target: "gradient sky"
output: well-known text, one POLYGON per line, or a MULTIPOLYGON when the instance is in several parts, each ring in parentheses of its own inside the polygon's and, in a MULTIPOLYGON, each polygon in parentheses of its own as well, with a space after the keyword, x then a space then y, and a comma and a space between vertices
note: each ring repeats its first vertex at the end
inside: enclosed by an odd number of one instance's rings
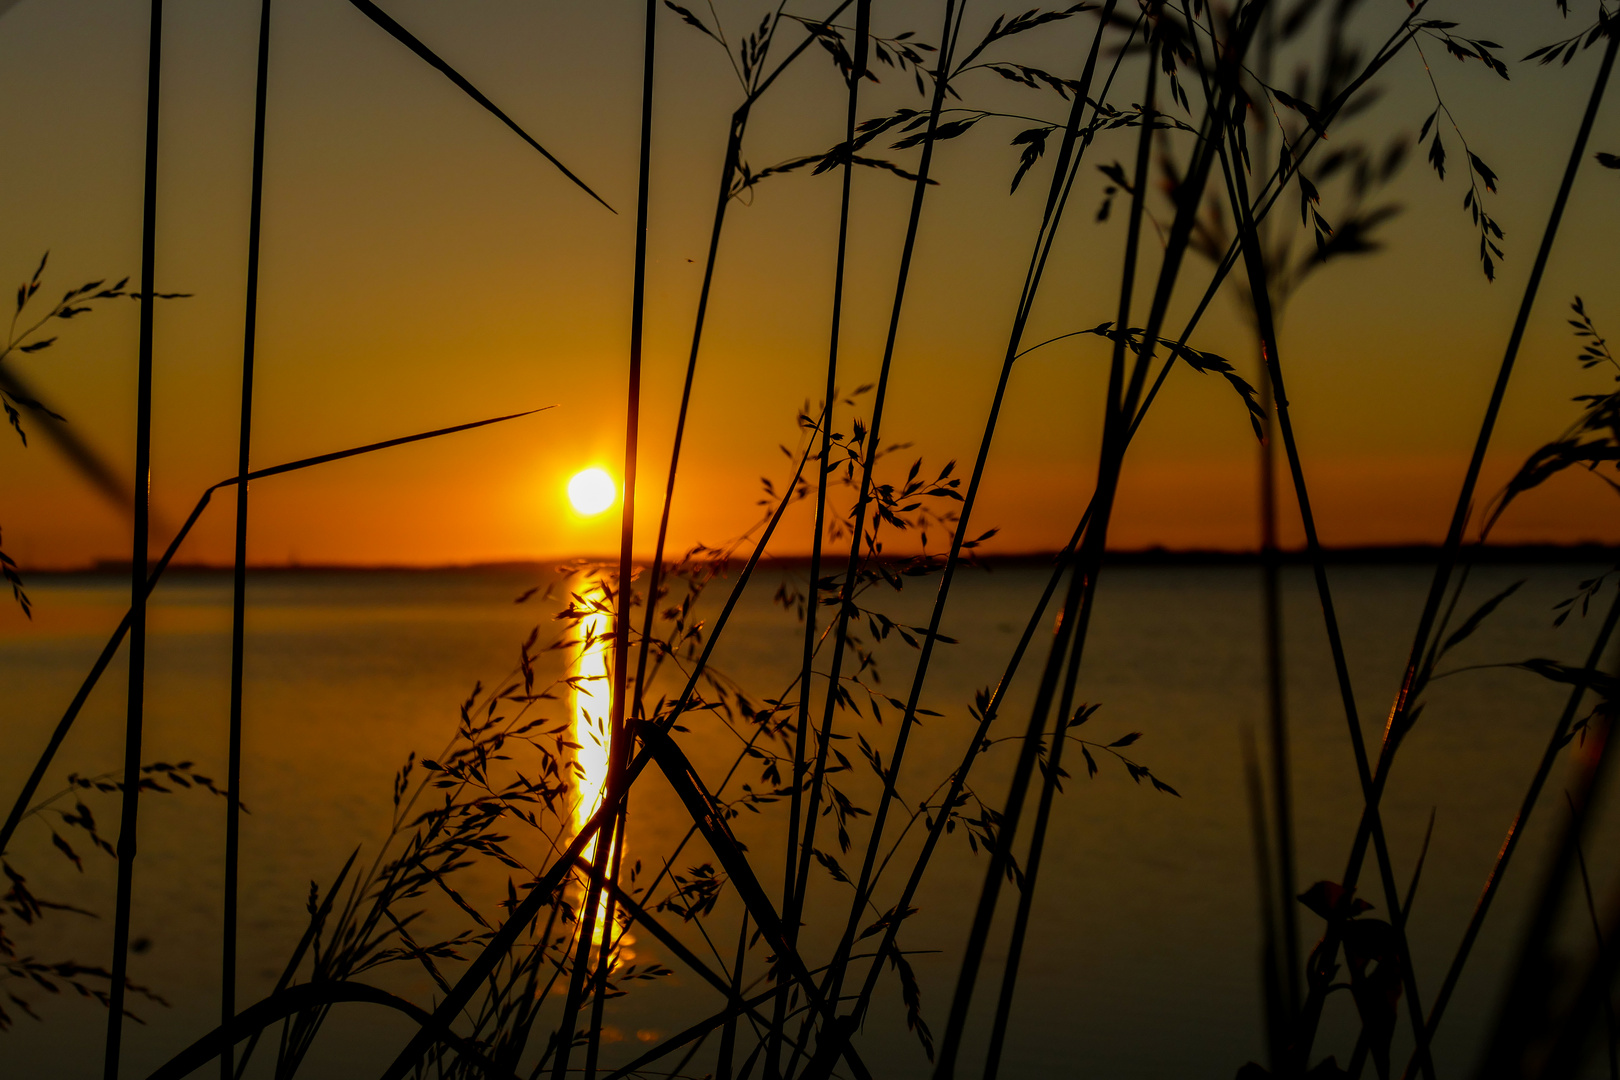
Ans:
MULTIPOLYGON (((271 77, 254 460, 259 465, 521 409, 557 406, 539 417, 255 485, 251 558, 256 561, 430 563, 555 557, 613 548, 614 521, 573 516, 562 494, 567 477, 590 464, 617 470, 622 446, 640 64, 640 3, 386 0, 386 9, 448 60, 621 211, 612 215, 343 0, 276 0, 271 77)), ((1566 68, 1514 63, 1532 48, 1573 32, 1550 0, 1434 0, 1430 12, 1504 44, 1511 83, 1427 47, 1436 81, 1471 146, 1502 178, 1491 209, 1506 231, 1507 257, 1493 286, 1479 273, 1455 133, 1446 131, 1454 168, 1442 184, 1418 154, 1391 189, 1406 211, 1385 231, 1386 251, 1324 270, 1289 305, 1282 333, 1292 401, 1325 543, 1427 542, 1439 539, 1595 69, 1595 51, 1566 68)), ((195 293, 158 310, 153 506, 171 528, 206 485, 234 473, 257 8, 256 0, 169 0, 165 49, 158 287, 195 293)), ((22 0, 0 22, 0 138, 10 165, 0 176, 0 281, 25 280, 44 249, 52 252, 45 291, 136 272, 139 262, 146 6, 118 0, 22 0)), ((721 542, 752 522, 761 474, 780 479, 797 408, 820 393, 837 211, 837 174, 773 178, 730 212, 673 523, 673 543, 721 542)), ((939 149, 896 359, 886 431, 936 465, 976 447, 1048 174, 1045 161, 1009 199, 1017 122, 993 120, 939 149)), ((663 12, 652 203, 642 506, 656 513, 729 113, 740 94, 720 49, 663 12)), ((1244 547, 1254 543, 1254 443, 1238 401, 1222 381, 1178 370, 1134 447, 1112 535, 1117 546, 1244 547)), ((1020 360, 976 521, 1003 528, 993 550, 1025 551, 1061 545, 1090 492, 1106 353, 1098 338, 1081 338, 1020 360)), ((1620 175, 1589 166, 1580 176, 1499 430, 1486 490, 1573 418, 1572 394, 1605 389, 1607 375, 1580 372, 1564 315, 1578 292, 1601 327, 1620 338, 1620 292, 1614 259, 1620 175)), ((37 440, 30 450, 0 434, 0 519, 6 550, 27 567, 66 566, 127 552, 128 523, 37 440)), ((80 432, 126 470, 132 460, 136 305, 122 300, 66 326, 56 348, 16 363, 80 432)), ((856 179, 844 387, 876 373, 910 185, 871 170, 856 179)), ((1124 215, 1093 221, 1106 180, 1087 164, 1028 341, 1113 318, 1124 215)), ((814 51, 760 103, 743 154, 755 168, 831 146, 842 128, 842 90, 830 64, 814 51)), ((1497 531, 1503 541, 1620 540, 1620 508, 1592 477, 1569 476, 1524 499, 1497 531)), ((1396 61, 1378 104, 1347 130, 1379 141, 1418 128, 1435 97, 1415 52, 1396 61)), ((1086 16, 1010 42, 994 55, 1076 75, 1093 25, 1086 16)), ((969 104, 1061 121, 1064 103, 978 72, 959 87, 969 104)), ((1234 298, 1223 297, 1192 343, 1253 368, 1252 347, 1234 298)), ((938 41, 936 4, 879 0, 876 29, 938 41)), ((228 495, 204 519, 183 558, 228 561, 232 517, 228 495)), ((907 80, 890 75, 862 104, 865 116, 919 103, 907 80)), ((1369 0, 1360 27, 1380 41, 1406 12, 1404 0, 1369 0)), ((733 37, 757 23, 762 4, 715 0, 733 37)), ((1601 113, 1592 148, 1620 152, 1620 106, 1601 113)), ((1092 164, 1130 159, 1129 132, 1099 141, 1092 164)), ((806 521, 791 517, 779 551, 807 549, 806 521)), ((1178 299, 1201 292, 1209 266, 1191 262, 1178 299)), ((1128 64, 1116 103, 1138 99, 1137 78, 1128 64)), ((974 4, 968 26, 981 30, 1000 7, 974 4)), ((1327 187, 1324 210, 1332 220, 1343 193, 1327 187)), ((790 9, 811 16, 832 5, 795 2, 790 9)))

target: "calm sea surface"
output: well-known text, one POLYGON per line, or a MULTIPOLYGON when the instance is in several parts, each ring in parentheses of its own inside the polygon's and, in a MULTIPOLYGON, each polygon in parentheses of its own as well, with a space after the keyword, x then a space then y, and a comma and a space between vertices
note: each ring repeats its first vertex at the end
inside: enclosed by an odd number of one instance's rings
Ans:
MULTIPOLYGON (((1080 696, 1102 706, 1082 734, 1103 742, 1140 730, 1128 752, 1181 792, 1179 799, 1137 784, 1103 754, 1094 780, 1072 753, 1047 848, 1003 1076, 1226 1077, 1260 1051, 1255 884, 1243 771, 1244 733, 1263 724, 1258 572, 1248 568, 1120 568, 1105 573, 1080 696)), ((408 752, 440 753, 474 684, 507 678, 532 626, 546 643, 558 633, 552 610, 511 601, 546 576, 521 571, 276 573, 251 578, 243 798, 242 1003, 267 993, 303 929, 309 881, 328 882, 357 844, 369 858, 389 827, 391 779, 408 752)), ((1410 924, 1421 989, 1432 995, 1565 697, 1557 687, 1522 671, 1492 667, 1438 680, 1384 799, 1398 873, 1409 876, 1432 811, 1435 836, 1410 924)), ((128 1076, 142 1075, 215 1022, 224 803, 201 791, 149 796, 142 803, 134 935, 150 943, 133 961, 133 976, 169 999, 126 1034, 128 1076)), ((128 600, 121 578, 69 575, 33 579, 34 622, 6 608, 0 624, 0 789, 7 806, 128 600)), ((152 610, 146 760, 192 760, 200 772, 222 777, 228 685, 230 590, 228 575, 180 574, 162 584, 152 610)), ((1302 884, 1342 875, 1360 795, 1311 582, 1302 571, 1286 573, 1287 660, 1302 884)), ((900 787, 910 806, 929 794, 962 752, 973 691, 996 682, 1044 580, 1044 570, 997 570, 960 579, 944 631, 959 640, 938 661, 923 704, 939 712, 914 737, 900 787)), ((1343 567, 1331 571, 1368 738, 1376 744, 1428 579, 1425 567, 1343 567)), ((1531 579, 1455 654, 1452 668, 1546 656, 1578 663, 1596 629, 1597 615, 1552 628, 1552 607, 1598 567, 1564 566, 1476 570, 1467 609, 1521 576, 1531 579)), ((106 963, 112 902, 113 860, 87 850, 82 874, 51 848, 48 828, 27 821, 7 857, 40 894, 99 911, 100 919, 53 913, 41 930, 15 929, 24 951, 106 963)), ((1566 813, 1560 765, 1437 1043, 1443 1073, 1470 1067, 1548 830, 1566 813)), ((959 831, 942 846, 901 943, 913 951, 926 1016, 939 1034, 983 866, 959 831)), ((92 1003, 41 994, 42 1023, 23 1018, 0 1038, 0 1075, 97 1077, 104 1016, 92 1003)), ((713 661, 758 698, 782 695, 797 665, 796 621, 769 599, 793 574, 768 572, 753 585, 713 661)), ((677 970, 609 1004, 611 1064, 717 1008, 714 994, 643 933, 636 952, 677 970)), ((79 719, 41 794, 57 792, 67 774, 116 771, 121 759, 125 667, 120 655, 79 719)), ((408 1030, 367 1005, 338 1006, 306 1074, 321 1077, 371 1076, 408 1030)), ((879 1077, 926 1076, 926 1059, 902 1020, 897 983, 887 975, 859 1046, 879 1077)), ((628 854, 655 863, 686 831, 669 789, 650 777, 636 792, 628 854)), ((816 869, 806 935, 812 964, 825 955, 847 909, 849 888, 816 869)), ((682 743, 711 787, 719 786, 741 744, 715 721, 695 719, 682 743)), ((736 825, 769 882, 780 881, 780 817, 743 815, 736 825)), ((1014 747, 1010 742, 991 750, 972 786, 989 804, 1000 805, 1014 747)), ((882 690, 903 698, 916 653, 892 641, 879 652, 882 690)), ((1032 670, 1044 659, 1044 630, 999 726, 1008 735, 1026 718, 1032 670)), ((426 1004, 435 991, 422 971, 403 967, 377 981, 426 1004)), ((1005 954, 1006 929, 998 931, 975 1022, 985 1026, 1005 954)), ((929 586, 882 599, 896 617, 923 621, 929 586)), ((736 939, 736 908, 728 898, 712 916, 714 941, 729 956, 736 939)), ((871 775, 852 750, 851 795, 871 806, 871 775)), ((868 715, 858 729, 888 757, 893 711, 881 727, 868 715)), ((117 805, 106 795, 92 805, 109 836, 116 835, 117 805)), ((1322 1047, 1348 1056, 1341 1012, 1322 1047)), ((976 1074, 982 1030, 974 1026, 963 1071, 976 1074)), ((725 794, 758 780, 757 768, 738 772, 725 794)), ((1321 927, 1301 908, 1305 948, 1321 927)), ((676 869, 709 859, 694 843, 676 869)), ((450 912, 434 908, 427 926, 451 927, 450 912)), ((557 652, 541 679, 559 676, 567 656, 557 652)), ((1614 858, 1593 858, 1605 889, 1614 858)), ((1613 856, 1617 830, 1604 828, 1601 849, 1613 856)), ((504 870, 484 883, 504 891, 504 870)))

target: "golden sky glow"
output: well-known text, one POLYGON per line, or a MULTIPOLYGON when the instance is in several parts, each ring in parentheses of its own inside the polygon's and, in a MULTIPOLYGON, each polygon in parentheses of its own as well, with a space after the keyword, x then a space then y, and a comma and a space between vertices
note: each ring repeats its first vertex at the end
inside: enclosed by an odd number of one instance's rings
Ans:
MULTIPOLYGON (((445 81, 343 3, 285 0, 275 8, 254 457, 262 465, 524 408, 559 406, 534 418, 256 485, 249 555, 256 562, 454 563, 613 551, 618 515, 573 513, 566 478, 622 453, 639 57, 635 6, 393 0, 386 6, 591 183, 620 213, 598 207, 445 81)), ((1379 255, 1323 272, 1290 303, 1282 327, 1292 402, 1325 543, 1431 542, 1440 536, 1572 135, 1591 66, 1514 65, 1511 84, 1440 56, 1434 73, 1471 144, 1502 176, 1493 204, 1508 250, 1495 286, 1481 277, 1456 175, 1441 183, 1417 156, 1392 190, 1404 207, 1379 255)), ((202 488, 234 472, 256 4, 190 0, 168 8, 158 285, 197 294, 158 310, 154 501, 162 525, 178 524, 202 488)), ((14 164, 0 179, 0 285, 25 279, 43 250, 53 251, 48 289, 133 272, 138 263, 145 13, 115 0, 20 4, 0 21, 0 135, 14 164)), ((786 479, 777 445, 795 443, 795 411, 820 394, 838 184, 798 172, 770 180, 730 209, 671 523, 671 547, 722 542, 753 522, 761 474, 786 479)), ((1051 161, 1008 198, 1016 125, 986 125, 940 148, 895 360, 886 429, 935 465, 973 454, 1051 161)), ((638 546, 645 553, 655 529, 727 122, 738 96, 723 55, 665 12, 654 154, 638 546)), ((1117 546, 1244 547, 1255 542, 1254 444, 1236 400, 1214 376, 1176 373, 1133 449, 1111 535, 1117 546)), ((1016 369, 976 520, 1002 528, 990 551, 1049 549, 1066 539, 1087 497, 1106 351, 1085 337, 1032 354, 1016 369)), ((1577 292, 1611 337, 1620 333, 1612 244, 1620 195, 1616 174, 1592 168, 1578 183, 1510 394, 1483 487, 1489 491, 1572 416, 1571 396, 1601 388, 1578 369, 1563 313, 1577 292)), ((5 548, 27 566, 74 565, 127 552, 127 523, 45 448, 0 438, 5 548)), ((52 351, 18 362, 57 410, 125 469, 131 460, 135 304, 80 318, 52 351)), ((909 186, 890 174, 857 175, 842 385, 872 381, 880 355, 909 186)), ((1093 221, 1105 179, 1087 166, 1028 332, 1031 341, 1111 319, 1123 225, 1093 221)), ((757 107, 743 155, 755 169, 833 144, 843 123, 838 82, 821 58, 789 74, 757 107)), ((1496 534, 1506 541, 1620 539, 1620 511, 1590 477, 1570 476, 1522 500, 1496 534)), ((1429 13, 1501 42, 1512 59, 1565 32, 1553 4, 1436 0, 1429 13)), ((1378 131, 1415 130, 1434 103, 1420 64, 1394 65, 1387 95, 1357 123, 1378 131)), ((1235 305, 1223 297, 1192 342, 1253 370, 1252 344, 1235 305)), ((1045 116, 1061 104, 987 74, 970 92, 988 108, 1045 116)), ((229 561, 229 494, 218 497, 181 558, 229 561)), ((1047 34, 1022 58, 1066 73, 1077 66, 1077 30, 1047 34)), ((938 33, 931 5, 882 4, 878 32, 938 33)), ((916 102, 905 80, 890 77, 869 92, 866 116, 916 102)), ((1620 152, 1620 106, 1601 113, 1592 145, 1620 152)), ((806 551, 808 520, 785 518, 779 551, 806 551)), ((1368 36, 1407 10, 1394 3, 1366 5, 1368 36)), ((1185 312, 1209 268, 1190 262, 1176 309, 1185 312)), ((758 22, 754 5, 716 3, 728 26, 758 22)), ((1129 156, 1113 133, 1093 150, 1098 165, 1129 156)))

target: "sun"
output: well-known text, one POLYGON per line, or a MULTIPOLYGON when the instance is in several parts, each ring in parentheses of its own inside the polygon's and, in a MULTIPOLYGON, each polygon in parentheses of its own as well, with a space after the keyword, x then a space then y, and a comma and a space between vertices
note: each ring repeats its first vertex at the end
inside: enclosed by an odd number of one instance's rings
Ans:
POLYGON ((590 516, 598 514, 612 506, 618 497, 614 479, 602 468, 589 468, 578 473, 571 478, 567 486, 568 498, 573 508, 582 515, 590 516))

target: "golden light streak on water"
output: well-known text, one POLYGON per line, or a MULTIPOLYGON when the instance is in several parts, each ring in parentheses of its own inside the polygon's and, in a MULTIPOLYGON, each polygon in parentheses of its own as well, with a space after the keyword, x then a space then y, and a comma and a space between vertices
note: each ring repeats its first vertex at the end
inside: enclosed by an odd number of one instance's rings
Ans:
MULTIPOLYGON (((608 726, 611 701, 610 661, 612 646, 610 614, 605 610, 598 610, 586 615, 579 625, 581 640, 572 673, 575 677, 572 692, 572 741, 576 743, 575 758, 578 795, 574 811, 575 828, 582 828, 600 807, 608 765, 608 726)), ((594 856, 596 841, 593 837, 584 854, 587 859, 594 856)), ((589 599, 595 600, 601 596, 599 587, 589 599)))
MULTIPOLYGON (((611 672, 613 629, 606 591, 600 583, 592 583, 580 594, 597 609, 585 615, 579 624, 580 641, 571 674, 575 677, 571 693, 571 739, 577 745, 574 754, 577 795, 573 813, 576 830, 583 828, 601 805, 609 761, 609 727, 612 691, 611 672)), ((621 932, 616 941, 609 961, 614 969, 634 958, 628 947, 635 939, 621 932)), ((607 898, 604 892, 598 908, 592 944, 602 943, 607 913, 607 898)), ((581 855, 585 861, 593 860, 597 849, 597 837, 592 837, 581 855)))

